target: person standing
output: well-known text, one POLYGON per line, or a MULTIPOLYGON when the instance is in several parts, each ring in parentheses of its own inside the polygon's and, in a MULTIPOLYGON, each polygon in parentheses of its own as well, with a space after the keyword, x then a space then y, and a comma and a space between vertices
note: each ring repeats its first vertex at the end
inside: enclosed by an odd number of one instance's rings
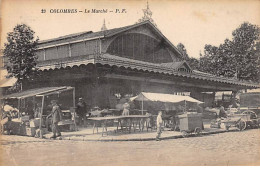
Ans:
POLYGON ((79 102, 77 103, 77 107, 76 112, 79 117, 79 125, 84 126, 86 119, 87 107, 85 101, 84 102, 83 98, 79 98, 79 102))
POLYGON ((160 111, 158 112, 157 121, 157 132, 156 141, 160 141, 160 137, 162 132, 162 126, 163 122, 162 117, 162 111, 160 111))
POLYGON ((51 110, 52 120, 52 129, 53 135, 49 138, 55 138, 61 136, 61 134, 58 124, 58 122, 62 120, 62 113, 60 108, 57 103, 57 100, 53 100, 51 101, 52 107, 52 112, 51 110))
POLYGON ((196 109, 197 113, 199 113, 203 114, 204 110, 203 112, 203 109, 199 104, 198 102, 197 105, 196 109))
POLYGON ((219 109, 219 118, 226 118, 227 116, 226 112, 222 104, 219 109))
POLYGON ((123 105, 123 109, 122 116, 129 116, 130 105, 129 104, 127 99, 126 101, 123 105))
POLYGON ((41 103, 37 103, 37 106, 35 110, 34 111, 34 118, 40 118, 41 116, 41 106, 42 108, 41 103))

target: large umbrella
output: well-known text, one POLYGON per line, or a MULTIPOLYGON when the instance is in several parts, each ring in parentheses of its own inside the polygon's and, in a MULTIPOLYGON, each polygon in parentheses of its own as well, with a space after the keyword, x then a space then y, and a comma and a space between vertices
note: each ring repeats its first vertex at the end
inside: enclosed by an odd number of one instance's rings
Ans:
POLYGON ((146 101, 160 102, 171 103, 177 103, 184 102, 185 106, 185 112, 186 110, 186 103, 189 102, 201 104, 202 102, 193 98, 189 96, 184 96, 168 94, 157 93, 153 93, 141 92, 140 94, 134 97, 130 98, 131 101, 137 100, 138 101, 142 101, 142 115, 143 113, 143 102, 146 101))

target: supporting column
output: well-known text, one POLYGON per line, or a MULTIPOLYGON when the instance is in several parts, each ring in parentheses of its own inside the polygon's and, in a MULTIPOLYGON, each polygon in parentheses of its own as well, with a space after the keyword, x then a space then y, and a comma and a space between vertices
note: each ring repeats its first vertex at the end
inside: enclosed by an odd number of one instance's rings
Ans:
POLYGON ((233 107, 237 107, 236 101, 236 97, 238 93, 238 91, 232 91, 232 95, 231 102, 233 107))
POLYGON ((215 90, 212 94, 213 100, 213 102, 211 106, 214 107, 215 107, 215 97, 216 93, 215 90))
MULTIPOLYGON (((42 117, 43 113, 44 101, 44 96, 42 96, 42 104, 40 118, 40 127, 39 125, 40 133, 40 138, 43 138, 42 127, 42 117)), ((47 125, 46 127, 48 127, 47 125)), ((47 120, 47 119, 46 118, 46 120, 47 120)))

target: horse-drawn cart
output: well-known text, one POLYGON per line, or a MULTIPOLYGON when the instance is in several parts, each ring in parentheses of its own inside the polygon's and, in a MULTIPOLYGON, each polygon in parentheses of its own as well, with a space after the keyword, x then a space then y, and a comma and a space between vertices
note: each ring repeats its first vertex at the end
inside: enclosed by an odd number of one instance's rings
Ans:
POLYGON ((226 130, 229 130, 230 127, 237 127, 240 131, 244 130, 249 127, 252 128, 257 128, 259 127, 259 123, 260 121, 257 117, 254 112, 247 111, 249 112, 244 112, 240 114, 229 115, 226 119, 222 120, 222 123, 224 123, 226 130))
POLYGON ((236 115, 231 115, 226 118, 227 119, 222 120, 222 123, 225 125, 225 129, 228 130, 229 130, 230 127, 235 127, 239 129, 240 131, 245 130, 247 125, 246 126, 246 122, 249 118, 250 120, 250 115, 248 118, 248 115, 240 114, 234 114, 236 115))

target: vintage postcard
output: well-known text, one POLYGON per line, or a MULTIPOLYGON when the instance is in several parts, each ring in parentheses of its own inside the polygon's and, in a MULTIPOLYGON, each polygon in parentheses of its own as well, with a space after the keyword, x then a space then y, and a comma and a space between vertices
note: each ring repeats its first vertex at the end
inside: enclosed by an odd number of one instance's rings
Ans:
POLYGON ((5 166, 253 166, 260 165, 260 45, 260 0, 254 0, 197 0, 75 0, 1 0, 0 9, 1 38, 0 43, 0 97, 1 101, 0 124, 0 165, 5 166))

